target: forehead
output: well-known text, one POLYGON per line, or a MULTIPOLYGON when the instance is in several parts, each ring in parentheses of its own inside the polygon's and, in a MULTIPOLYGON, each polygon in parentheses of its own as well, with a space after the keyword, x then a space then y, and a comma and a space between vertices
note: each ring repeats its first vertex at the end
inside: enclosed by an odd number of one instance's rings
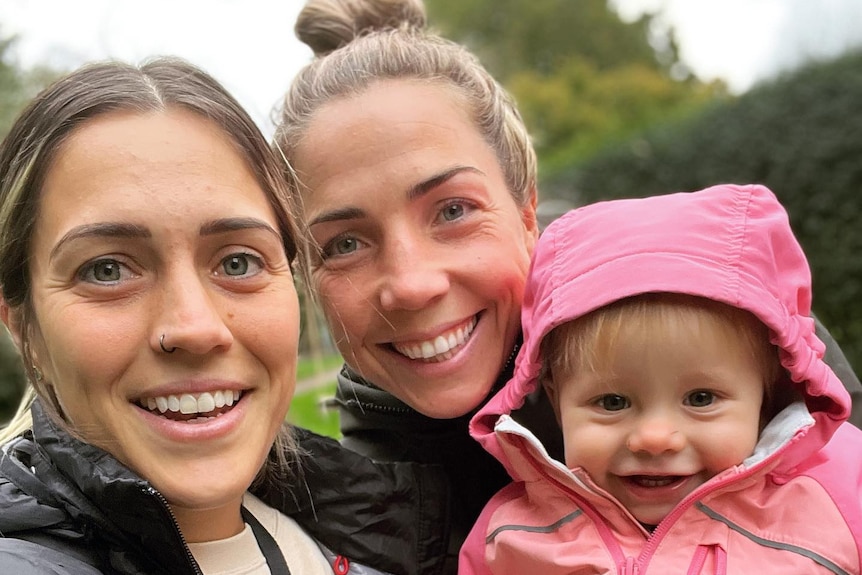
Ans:
POLYGON ((190 216, 201 217, 207 212, 228 210, 233 203, 254 211, 269 210, 269 201, 245 157, 217 124, 186 110, 169 109, 164 111, 134 112, 112 112, 93 118, 76 129, 58 150, 48 171, 40 193, 40 226, 70 224, 72 220, 93 221, 135 216, 140 213, 183 212, 190 216))
POLYGON ((52 169, 57 166, 70 170, 81 160, 90 161, 98 159, 108 163, 127 165, 176 162, 178 158, 189 159, 199 156, 215 156, 222 160, 229 158, 244 161, 229 137, 217 124, 193 112, 182 109, 169 108, 164 110, 145 111, 123 110, 105 113, 88 120, 74 130, 61 145, 54 157, 52 169), (178 155, 180 149, 185 152, 178 155))
POLYGON ((472 119, 466 99, 458 89, 444 81, 400 80, 377 81, 361 92, 328 102, 316 112, 297 148, 296 165, 304 183, 311 189, 317 189, 321 181, 337 174, 349 176, 354 184, 369 166, 374 166, 379 175, 392 176, 384 169, 388 167, 401 176, 412 168, 411 160, 418 162, 418 152, 423 154, 422 162, 433 161, 433 157, 457 153, 465 164, 471 155, 482 154, 483 162, 489 157, 495 160, 490 147, 485 142, 472 119), (397 160, 387 165, 389 159, 397 160))
POLYGON ((501 190, 505 190, 501 166, 494 151, 482 136, 472 118, 464 96, 458 89, 441 81, 387 80, 375 83, 362 92, 330 102, 318 110, 296 149, 295 166, 303 186, 304 200, 310 213, 321 205, 340 204, 348 200, 352 202, 379 195, 384 190, 397 194, 432 176, 461 165, 489 176, 501 190))

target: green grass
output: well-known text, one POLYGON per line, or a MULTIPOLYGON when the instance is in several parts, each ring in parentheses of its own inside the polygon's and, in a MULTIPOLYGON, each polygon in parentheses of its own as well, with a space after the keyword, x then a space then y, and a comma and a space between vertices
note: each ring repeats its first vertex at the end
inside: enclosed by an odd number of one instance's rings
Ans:
MULTIPOLYGON (((287 421, 294 425, 306 428, 320 434, 338 439, 341 438, 338 413, 337 409, 323 407, 322 401, 335 395, 336 383, 334 379, 325 385, 306 391, 296 393, 293 399, 287 415, 287 421)), ((318 371, 313 361, 308 358, 301 357, 297 367, 298 381, 314 376, 318 371)), ((339 355, 325 357, 320 363, 323 372, 335 370, 343 363, 339 355)))
POLYGON ((320 404, 323 399, 334 396, 335 390, 335 381, 331 385, 295 394, 287 415, 287 421, 294 425, 312 430, 319 434, 339 439, 341 438, 338 413, 337 409, 326 409, 320 404))

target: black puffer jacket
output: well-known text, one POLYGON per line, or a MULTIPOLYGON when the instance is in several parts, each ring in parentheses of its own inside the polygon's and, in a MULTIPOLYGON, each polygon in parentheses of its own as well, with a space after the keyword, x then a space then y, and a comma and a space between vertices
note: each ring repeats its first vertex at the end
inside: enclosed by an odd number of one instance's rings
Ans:
MULTIPOLYGON (((457 571, 457 552, 484 505, 501 487, 509 483, 510 479, 502 466, 470 437, 467 429, 472 413, 459 418, 446 420, 428 418, 354 373, 346 366, 339 375, 336 399, 340 409, 343 445, 381 461, 409 461, 438 466, 443 474, 443 484, 435 486, 435 491, 448 491, 448 519, 437 525, 437 536, 448 540, 446 561, 441 564, 426 563, 434 568, 422 572, 428 575, 455 575, 457 571)), ((532 430, 556 459, 562 460, 562 437, 550 404, 542 392, 528 399, 524 407, 511 415, 532 430)), ((830 365, 851 393, 854 408, 849 421, 862 429, 862 386, 838 345, 824 327, 818 321, 817 334, 827 345, 825 361, 830 365)), ((490 393, 495 393, 511 378, 514 366, 511 356, 490 393)), ((423 498, 434 497, 429 493, 424 493, 423 498)))
MULTIPOLYGON (((58 575, 143 574, 199 575, 200 571, 180 533, 167 502, 155 489, 103 450, 77 440, 53 424, 36 401, 32 409, 34 422, 33 431, 4 445, 0 461, 0 574, 22 575, 54 573, 58 575)), ((385 571, 398 574, 419 574, 418 555, 440 556, 441 544, 426 534, 419 537, 420 518, 436 523, 445 520, 438 515, 439 501, 447 496, 427 486, 433 506, 421 510, 417 494, 424 484, 421 465, 399 464, 376 464, 341 447, 333 440, 302 431, 300 441, 309 455, 302 460, 306 480, 290 491, 275 485, 261 485, 254 493, 294 517, 305 529, 334 553, 343 557, 338 566, 351 565, 349 573, 370 574, 385 571), (373 565, 379 572, 363 565, 373 565)))
MULTIPOLYGON (((457 556, 462 543, 484 505, 496 491, 511 481, 501 465, 468 435, 468 426, 472 413, 453 419, 435 419, 422 415, 388 393, 376 387, 345 367, 339 374, 336 401, 339 405, 343 445, 379 461, 417 462, 438 470, 437 481, 427 481, 423 489, 433 486, 433 491, 447 495, 437 505, 445 511, 445 520, 434 523, 431 517, 423 518, 427 534, 434 533, 434 538, 445 540, 445 554, 434 560, 430 557, 423 561, 423 575, 454 575, 457 571, 457 556)), ((562 441, 552 409, 543 394, 536 394, 516 415, 543 437, 550 450, 562 455, 562 441)), ((491 392, 495 393, 513 375, 515 348, 491 392)), ((425 501, 434 496, 428 491, 421 496, 425 501)))

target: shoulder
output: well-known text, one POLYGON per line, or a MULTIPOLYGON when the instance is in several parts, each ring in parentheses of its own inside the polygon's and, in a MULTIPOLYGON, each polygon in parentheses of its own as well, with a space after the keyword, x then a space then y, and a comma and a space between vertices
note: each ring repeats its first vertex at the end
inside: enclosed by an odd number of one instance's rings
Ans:
POLYGON ((91 565, 75 557, 57 549, 51 548, 28 541, 12 538, 0 538, 0 573, 20 575, 102 575, 102 571, 91 565))

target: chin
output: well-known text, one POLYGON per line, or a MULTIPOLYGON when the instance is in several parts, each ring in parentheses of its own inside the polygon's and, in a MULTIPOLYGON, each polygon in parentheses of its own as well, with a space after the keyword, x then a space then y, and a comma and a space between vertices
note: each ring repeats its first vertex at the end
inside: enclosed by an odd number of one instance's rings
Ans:
POLYGON ((409 404, 417 411, 428 417, 436 419, 455 419, 469 414, 477 409, 482 405, 488 394, 488 390, 482 393, 472 394, 469 397, 447 398, 442 401, 438 400, 419 402, 415 401, 411 402, 404 402, 409 404))
POLYGON ((238 482, 234 479, 229 483, 221 482, 210 477, 206 478, 199 477, 197 478, 188 478, 188 483, 181 485, 166 485, 162 488, 155 486, 162 494, 171 506, 193 510, 201 510, 221 507, 236 501, 244 495, 253 480, 238 482))

